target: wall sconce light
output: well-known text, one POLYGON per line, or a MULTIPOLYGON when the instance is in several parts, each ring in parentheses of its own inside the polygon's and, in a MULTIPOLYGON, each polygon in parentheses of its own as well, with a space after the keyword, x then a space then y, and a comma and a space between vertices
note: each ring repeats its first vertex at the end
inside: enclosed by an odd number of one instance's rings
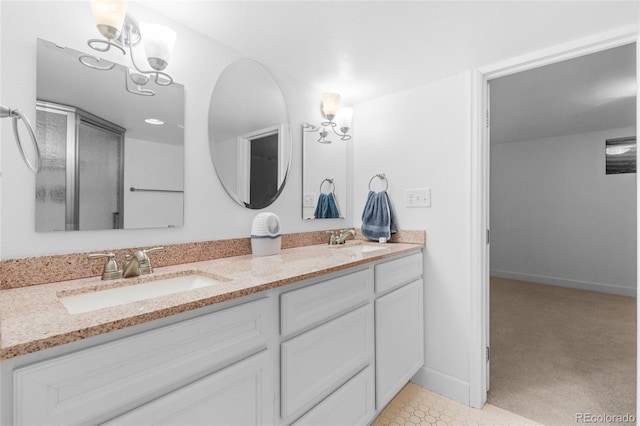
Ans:
MULTIPOLYGON (((162 71, 167 67, 176 39, 176 32, 159 24, 139 23, 131 15, 126 13, 126 8, 123 0, 90 0, 92 14, 98 30, 105 39, 91 39, 86 43, 93 49, 100 52, 107 52, 113 47, 126 56, 128 47, 131 62, 135 70, 127 71, 125 86, 128 91, 135 94, 147 96, 152 96, 156 94, 151 90, 140 88, 149 81, 150 77, 155 77, 155 83, 161 86, 170 86, 173 82, 173 77, 162 71), (143 70, 136 62, 133 50, 133 48, 142 41, 148 63, 152 69, 143 70), (137 90, 130 90, 129 79, 137 86, 137 90)), ((101 59, 90 55, 85 55, 79 58, 83 64, 92 68, 100 70, 110 70, 115 65, 104 67, 100 65, 101 59)))
POLYGON ((329 133, 326 128, 330 128, 342 140, 350 140, 352 136, 348 134, 351 127, 351 123, 353 114, 353 108, 346 107, 340 108, 340 95, 335 93, 322 93, 322 112, 326 120, 321 123, 321 127, 317 127, 309 123, 303 123, 303 128, 307 131, 317 131, 319 135, 318 143, 328 144, 333 142, 328 139, 329 133), (336 131, 336 127, 339 128, 340 132, 336 131))
POLYGON ((353 112, 353 108, 340 108, 340 95, 336 93, 322 93, 322 111, 327 121, 320 123, 324 127, 330 127, 336 135, 340 137, 341 140, 348 140, 352 138, 348 133, 351 127, 353 112), (339 127, 340 132, 336 131, 336 127, 339 127))

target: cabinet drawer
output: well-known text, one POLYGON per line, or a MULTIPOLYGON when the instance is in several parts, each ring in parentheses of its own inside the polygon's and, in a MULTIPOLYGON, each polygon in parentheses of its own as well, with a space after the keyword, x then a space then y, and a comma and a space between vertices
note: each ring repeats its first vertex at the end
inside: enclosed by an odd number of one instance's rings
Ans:
POLYGON ((269 333, 273 333, 275 319, 269 316, 268 299, 261 299, 102 345, 14 370, 14 402, 15 408, 14 423, 19 425, 62 424, 67 425, 97 423, 132 409, 265 347, 269 333))
POLYGON ((280 299, 281 307, 281 334, 287 335, 320 323, 347 311, 359 305, 367 302, 373 293, 373 272, 370 268, 303 288, 282 294, 280 299))
POLYGON ((423 273, 422 252, 418 252, 404 257, 387 262, 375 265, 375 293, 383 293, 397 287, 410 282, 421 277, 423 273))
POLYGON ((273 382, 272 377, 273 363, 266 350, 245 360, 207 376, 178 390, 153 401, 105 424, 114 426, 162 424, 173 425, 267 425, 273 424, 273 382))
POLYGON ((374 371, 373 367, 369 366, 312 409, 301 418, 293 424, 296 426, 308 425, 329 426, 336 425, 343 426, 352 425, 356 426, 368 424, 375 412, 374 404, 375 382, 374 371))
POLYGON ((371 305, 367 305, 281 344, 281 389, 282 417, 287 422, 309 409, 347 381, 360 370, 371 363, 374 350, 373 344, 373 310, 371 305))

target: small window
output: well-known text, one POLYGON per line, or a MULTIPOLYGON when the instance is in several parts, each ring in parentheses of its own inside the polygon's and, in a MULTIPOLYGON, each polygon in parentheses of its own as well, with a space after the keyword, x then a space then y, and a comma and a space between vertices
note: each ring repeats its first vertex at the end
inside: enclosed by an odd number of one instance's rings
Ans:
POLYGON ((606 174, 636 173, 636 137, 627 137, 623 138, 610 139, 606 140, 606 174))

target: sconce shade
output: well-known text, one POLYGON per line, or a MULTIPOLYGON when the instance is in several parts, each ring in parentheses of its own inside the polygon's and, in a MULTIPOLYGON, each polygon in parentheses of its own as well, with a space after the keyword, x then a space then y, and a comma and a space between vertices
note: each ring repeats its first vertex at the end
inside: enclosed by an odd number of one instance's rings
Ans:
POLYGON ((353 108, 348 107, 344 107, 339 109, 336 118, 336 122, 340 128, 347 128, 347 129, 351 128, 352 119, 353 115, 353 108))
POLYGON ((123 0, 91 0, 90 4, 94 20, 99 31, 107 40, 117 39, 120 35, 125 17, 126 13, 126 7, 123 0))
POLYGON ((177 37, 176 32, 169 28, 158 24, 144 23, 140 23, 142 38, 148 62, 152 68, 158 71, 162 71, 167 66, 177 37))
POLYGON ((340 101, 340 95, 335 93, 322 93, 322 109, 323 113, 327 119, 332 120, 337 113, 339 107, 340 101))

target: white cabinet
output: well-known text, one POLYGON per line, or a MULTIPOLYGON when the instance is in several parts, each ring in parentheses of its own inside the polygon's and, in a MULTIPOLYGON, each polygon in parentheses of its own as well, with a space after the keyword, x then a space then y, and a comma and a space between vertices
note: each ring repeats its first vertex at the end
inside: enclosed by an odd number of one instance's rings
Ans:
POLYGON ((376 407, 381 410, 402 388, 418 370, 423 364, 424 355, 423 338, 423 327, 422 278, 396 290, 380 298, 375 301, 376 335, 376 407))
POLYGON ((339 424, 363 424, 374 416, 374 390, 373 371, 374 341, 373 294, 374 283, 373 268, 362 269, 309 286, 283 293, 280 298, 281 320, 281 333, 284 340, 281 344, 281 417, 286 425, 297 419, 302 424, 331 424, 329 419, 334 419, 339 424), (353 402, 355 406, 346 406, 346 399, 353 402))
POLYGON ((372 362, 374 344, 373 339, 373 311, 369 304, 283 343, 281 347, 281 378, 282 416, 286 423, 303 413, 328 395, 372 362))
POLYGON ((360 425, 370 423, 375 417, 423 364, 423 301, 422 256, 419 252, 343 271, 324 279, 316 278, 236 300, 229 305, 206 307, 182 320, 167 318, 163 326, 148 324, 122 333, 128 337, 106 334, 99 344, 83 341, 51 354, 12 360, 3 364, 1 420, 14 425, 172 424, 269 425, 360 425))
POLYGON ((273 394, 272 361, 266 350, 262 352, 194 382, 178 390, 136 409, 105 424, 114 426, 167 425, 223 425, 228 426, 239 425, 270 425, 273 421, 273 402, 271 396, 273 394))
MULTIPOLYGON (((275 332, 275 320, 269 299, 265 298, 181 322, 16 369, 14 373, 14 425, 65 425, 101 423, 185 386, 266 348, 268 340, 275 332)), ((272 373, 272 368, 262 370, 261 377, 272 373)))
POLYGON ((421 257, 413 255, 376 266, 376 290, 386 291, 394 289, 375 299, 376 377, 376 409, 381 410, 403 387, 424 363, 424 350, 423 281, 421 277, 421 257), (411 280, 408 284, 405 280, 411 280))

